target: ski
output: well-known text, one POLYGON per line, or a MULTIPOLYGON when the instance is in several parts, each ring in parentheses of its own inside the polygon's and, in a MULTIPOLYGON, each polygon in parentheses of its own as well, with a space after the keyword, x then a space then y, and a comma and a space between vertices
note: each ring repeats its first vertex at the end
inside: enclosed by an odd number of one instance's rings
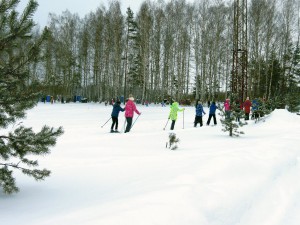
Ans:
POLYGON ((121 133, 119 131, 115 131, 113 130, 108 133, 121 133))

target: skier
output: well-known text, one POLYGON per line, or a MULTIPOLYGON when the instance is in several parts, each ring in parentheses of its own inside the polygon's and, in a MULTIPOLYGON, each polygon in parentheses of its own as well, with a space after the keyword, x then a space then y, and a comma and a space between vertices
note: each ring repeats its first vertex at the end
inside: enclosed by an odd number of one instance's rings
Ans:
POLYGON ((172 120, 171 127, 171 128, 169 129, 174 130, 175 123, 177 119, 177 115, 178 111, 180 112, 185 110, 185 108, 181 108, 181 110, 179 107, 179 103, 177 102, 173 99, 171 101, 170 111, 168 119, 171 119, 172 120))
POLYGON ((118 101, 113 105, 113 109, 111 115, 112 118, 111 133, 115 133, 114 132, 118 133, 118 120, 119 112, 122 111, 123 113, 124 109, 120 106, 121 102, 119 101, 118 101), (115 125, 115 129, 114 131, 114 127, 115 125))
POLYGON ((133 95, 130 94, 129 97, 128 101, 127 101, 124 110, 125 108, 125 114, 127 125, 125 131, 125 133, 129 132, 131 128, 132 124, 132 121, 134 114, 135 111, 139 116, 141 114, 137 109, 135 104, 134 101, 133 95))
POLYGON ((250 100, 249 101, 249 97, 247 97, 246 100, 243 105, 244 107, 245 116, 245 120, 249 120, 250 109, 252 104, 250 100))
POLYGON ((259 110, 258 112, 259 108, 259 104, 258 99, 254 99, 252 102, 252 119, 258 120, 258 119, 260 115, 259 114, 259 110))
POLYGON ((216 117, 215 112, 218 107, 216 105, 214 101, 213 101, 211 105, 210 104, 209 113, 209 117, 207 122, 207 126, 209 126, 211 118, 213 117, 214 121, 214 125, 217 125, 216 117))
POLYGON ((197 124, 200 123, 200 127, 204 126, 203 125, 202 116, 206 114, 204 110, 200 100, 197 100, 196 107, 195 105, 196 110, 196 114, 194 123, 194 127, 197 127, 197 124))
POLYGON ((231 115, 230 106, 230 99, 227 98, 224 103, 225 117, 226 119, 230 119, 230 113, 231 115))

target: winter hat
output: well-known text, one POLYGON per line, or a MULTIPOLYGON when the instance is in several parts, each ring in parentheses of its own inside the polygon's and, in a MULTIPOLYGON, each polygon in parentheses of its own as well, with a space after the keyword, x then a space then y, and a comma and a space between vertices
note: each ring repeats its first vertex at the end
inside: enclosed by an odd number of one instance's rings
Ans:
POLYGON ((129 95, 129 100, 134 101, 134 98, 132 94, 129 95))

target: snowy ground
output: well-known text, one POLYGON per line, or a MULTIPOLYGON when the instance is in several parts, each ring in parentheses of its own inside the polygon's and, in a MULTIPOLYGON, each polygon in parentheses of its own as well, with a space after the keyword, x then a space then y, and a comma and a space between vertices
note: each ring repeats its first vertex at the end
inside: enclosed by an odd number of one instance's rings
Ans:
MULTIPOLYGON (((169 132, 170 122, 165 131, 163 129, 167 121, 169 109, 158 106, 137 106, 142 113, 130 133, 109 134, 111 121, 101 128, 110 116, 112 107, 94 103, 80 104, 40 104, 29 112, 24 124, 39 129, 45 124, 56 127, 64 126, 65 134, 58 141, 51 154, 43 158, 39 158, 40 166, 52 170, 52 175, 41 183, 15 172, 20 193, 8 196, 0 192, 0 224, 11 225, 298 225, 300 220, 300 117, 283 110, 276 110, 263 121, 256 124, 252 121, 241 129, 246 133, 238 138, 230 138, 227 133, 221 131, 222 127, 217 114, 218 126, 193 127, 194 107, 186 107, 183 130, 183 116, 181 112, 175 127, 175 131, 180 141, 178 150, 173 151, 165 147, 169 132)), ((124 114, 121 112, 119 119, 119 130, 123 128, 124 114)), ((204 123, 208 120, 205 114, 204 123)))

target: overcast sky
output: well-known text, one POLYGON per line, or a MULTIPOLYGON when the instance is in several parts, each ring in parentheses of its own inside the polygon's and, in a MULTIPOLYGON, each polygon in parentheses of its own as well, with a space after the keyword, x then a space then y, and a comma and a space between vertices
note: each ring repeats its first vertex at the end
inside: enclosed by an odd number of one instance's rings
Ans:
MULTIPOLYGON (((78 13, 81 18, 82 18, 90 12, 95 12, 97 7, 103 4, 107 9, 109 0, 38 0, 39 6, 33 17, 35 22, 42 26, 42 27, 47 25, 48 17, 49 13, 54 13, 60 15, 64 11, 68 9, 71 13, 78 13)), ((145 0, 121 0, 121 11, 125 14, 127 8, 130 7, 134 13, 139 10, 140 4, 145 0)), ((29 0, 21 0, 18 9, 23 9, 27 4, 29 0)))
MULTIPOLYGON (((95 12, 97 7, 103 4, 107 9, 110 0, 37 0, 39 4, 38 8, 34 15, 34 21, 42 27, 47 26, 48 17, 49 13, 54 13, 60 15, 64 11, 68 9, 71 13, 78 13, 81 18, 82 18, 90 12, 95 12)), ((122 14, 125 14, 128 7, 130 7, 135 14, 139 10, 141 3, 146 0, 120 0, 121 6, 122 14)), ((21 0, 18 9, 23 9, 27 4, 29 0, 21 0)), ((193 0, 187 0, 187 2, 193 2, 193 0)), ((170 0, 165 0, 166 3, 170 0)), ((155 2, 157 0, 151 0, 155 2)))

